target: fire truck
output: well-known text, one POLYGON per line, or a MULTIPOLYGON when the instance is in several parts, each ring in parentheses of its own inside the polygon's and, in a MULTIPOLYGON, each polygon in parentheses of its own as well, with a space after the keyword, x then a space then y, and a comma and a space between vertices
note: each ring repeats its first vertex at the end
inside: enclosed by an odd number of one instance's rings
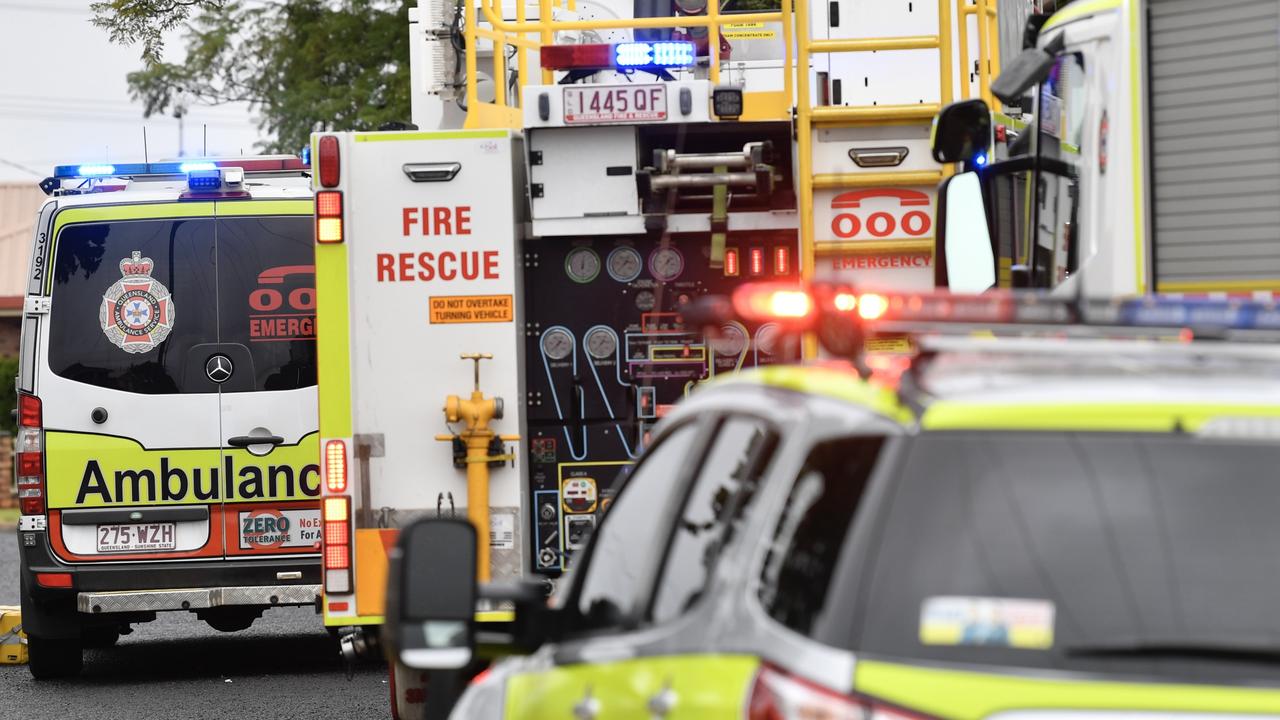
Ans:
POLYGON ((992 86, 994 96, 1006 103, 1034 105, 1036 121, 1024 130, 1001 118, 991 124, 989 108, 974 100, 946 109, 938 122, 939 156, 966 161, 984 157, 988 140, 1022 132, 1006 159, 981 165, 970 162, 967 171, 950 178, 942 192, 948 222, 940 236, 939 279, 955 289, 978 290, 992 284, 1033 286, 1062 294, 1101 297, 1150 293, 1270 298, 1280 287, 1280 251, 1275 250, 1280 207, 1275 190, 1280 134, 1273 121, 1280 91, 1280 72, 1273 61, 1280 50, 1280 8, 1261 0, 1237 0, 1227 3, 1189 3, 1176 0, 1095 0, 1076 2, 1032 24, 1025 42, 1029 47, 992 86))
MULTIPOLYGON (((520 4, 424 2, 410 11, 414 127, 398 131, 315 133, 311 148, 316 206, 317 341, 324 514, 324 622, 341 631, 348 656, 371 647, 384 618, 387 559, 399 528, 419 515, 467 515, 487 538, 478 557, 481 579, 557 578, 567 571, 659 420, 677 400, 714 377, 814 351, 785 339, 774 324, 727 322, 711 335, 681 323, 680 308, 706 295, 727 295, 742 282, 826 278, 872 287, 932 288, 936 187, 952 170, 930 156, 930 124, 941 108, 960 98, 988 98, 1008 27, 1022 27, 1032 2, 977 0, 808 2, 551 0, 520 4)), ((392 672, 396 712, 405 717, 422 713, 422 678, 398 666, 392 672)), ((507 616, 496 606, 480 619, 501 623, 507 616)))

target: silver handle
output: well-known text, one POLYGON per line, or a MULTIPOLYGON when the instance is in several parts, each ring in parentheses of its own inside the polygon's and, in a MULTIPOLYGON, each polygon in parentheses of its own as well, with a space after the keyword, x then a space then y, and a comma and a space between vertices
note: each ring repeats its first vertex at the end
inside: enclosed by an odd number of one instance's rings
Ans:
POLYGON ((896 147, 854 148, 848 151, 849 156, 854 163, 862 168, 875 167, 895 167, 901 164, 909 154, 909 148, 901 146, 896 147))
POLYGON ((461 164, 457 162, 442 162, 440 163, 409 163, 402 166, 403 173, 413 182, 449 182, 457 175, 461 168, 461 164))

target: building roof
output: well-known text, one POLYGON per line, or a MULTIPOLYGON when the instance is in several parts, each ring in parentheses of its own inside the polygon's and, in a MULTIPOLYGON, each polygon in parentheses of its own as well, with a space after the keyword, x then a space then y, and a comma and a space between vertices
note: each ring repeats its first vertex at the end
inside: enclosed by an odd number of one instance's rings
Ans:
POLYGON ((0 316, 17 316, 21 314, 23 298, 25 294, 32 233, 40 207, 46 198, 35 182, 25 183, 0 183, 0 316))

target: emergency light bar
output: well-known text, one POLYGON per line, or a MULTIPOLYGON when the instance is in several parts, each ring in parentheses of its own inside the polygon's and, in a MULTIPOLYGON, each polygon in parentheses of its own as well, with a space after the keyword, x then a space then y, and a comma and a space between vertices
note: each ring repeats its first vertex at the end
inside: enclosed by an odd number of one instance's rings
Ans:
POLYGON ((1081 301, 1052 297, 1037 292, 998 290, 976 295, 931 291, 912 293, 861 292, 849 286, 820 283, 806 286, 789 283, 752 283, 739 287, 730 299, 709 297, 690 303, 682 313, 688 324, 713 330, 729 320, 774 324, 790 335, 813 332, 829 352, 839 355, 860 355, 866 336, 885 335, 989 332, 1008 335, 1047 332, 1056 335, 1146 337, 1152 334, 1187 341, 1199 336, 1280 340, 1280 304, 1275 302, 1147 297, 1108 301, 1081 301))
POLYGON ((693 66, 696 61, 696 50, 693 42, 683 41, 659 41, 655 42, 633 42, 606 44, 552 45, 540 47, 541 64, 543 68, 555 70, 585 70, 671 68, 693 66))
POLYGON ((303 171, 308 169, 301 159, 293 156, 277 156, 264 158, 195 160, 140 163, 61 165, 55 167, 53 178, 58 179, 113 177, 129 177, 163 175, 186 175, 192 172, 224 168, 241 168, 244 172, 303 171))

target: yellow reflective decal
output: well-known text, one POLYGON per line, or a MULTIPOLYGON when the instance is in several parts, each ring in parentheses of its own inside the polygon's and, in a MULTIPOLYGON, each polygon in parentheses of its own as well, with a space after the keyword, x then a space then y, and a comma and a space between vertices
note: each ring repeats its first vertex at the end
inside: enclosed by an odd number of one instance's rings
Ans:
POLYGON ((863 381, 852 369, 831 368, 814 365, 777 365, 757 368, 723 376, 710 382, 709 385, 744 383, 776 387, 814 395, 823 396, 861 406, 902 424, 913 423, 914 417, 909 409, 901 405, 894 390, 863 381))
POLYGON ((863 660, 855 668, 855 690, 912 710, 958 720, 979 720, 1006 711, 1051 709, 1164 712, 1247 713, 1280 712, 1280 689, 1271 689, 1163 683, 1142 684, 1093 680, 1060 680, 1032 677, 1025 674, 1011 675, 957 671, 863 660))
POLYGON ((73 508, 202 503, 301 500, 320 497, 320 487, 318 434, 312 432, 295 445, 282 445, 263 458, 238 448, 148 449, 128 438, 82 433, 51 431, 46 433, 46 456, 48 479, 48 504, 50 508, 73 508))
POLYGON ((347 247, 344 243, 317 244, 315 251, 316 275, 316 321, 319 405, 319 429, 324 438, 349 438, 352 433, 349 293, 347 247))
POLYGON ((293 200, 244 200, 218 201, 216 208, 216 216, 221 217, 265 216, 288 215, 311 215, 314 211, 314 201, 309 198, 293 200))
POLYGON ((1280 406, 1252 405, 1208 405, 1109 403, 1050 404, 1036 403, 1007 404, 941 401, 930 406, 923 415, 921 425, 928 430, 968 430, 991 429, 1024 430, 1170 432, 1177 430, 1194 431, 1214 418, 1245 417, 1280 417, 1280 406))
POLYGON ((513 720, 562 720, 575 717, 574 707, 590 695, 599 705, 599 717, 611 720, 652 720, 654 715, 647 705, 651 698, 669 687, 679 699, 664 717, 668 720, 716 719, 739 720, 745 716, 745 703, 760 660, 752 656, 707 654, 662 656, 614 662, 560 666, 548 671, 516 674, 508 680, 504 717, 513 720))

